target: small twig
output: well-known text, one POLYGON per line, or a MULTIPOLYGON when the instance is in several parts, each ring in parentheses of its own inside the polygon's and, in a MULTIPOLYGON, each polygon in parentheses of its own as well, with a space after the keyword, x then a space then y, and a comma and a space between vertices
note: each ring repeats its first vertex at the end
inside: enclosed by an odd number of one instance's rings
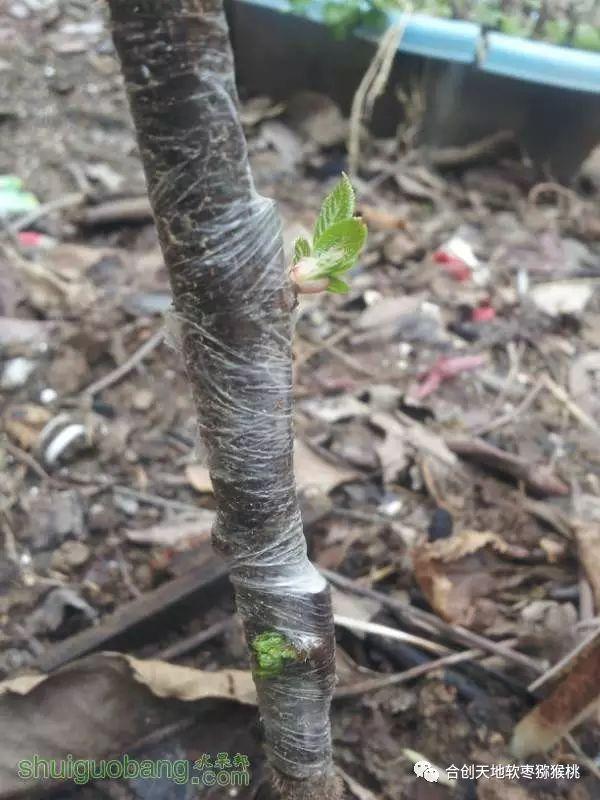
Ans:
POLYGON ((528 197, 528 203, 532 206, 537 206, 539 199, 541 195, 553 193, 558 198, 563 200, 563 209, 567 216, 573 215, 573 210, 579 206, 580 202, 575 192, 569 188, 553 182, 545 182, 535 185, 530 191, 528 197))
POLYGON ((598 432, 600 427, 592 418, 575 403, 565 390, 548 375, 544 374, 537 381, 533 387, 517 408, 488 423, 477 428, 474 432, 478 435, 486 434, 503 426, 513 421, 528 409, 537 397, 540 391, 544 388, 548 389, 559 402, 563 403, 567 409, 584 427, 598 432))
POLYGON ((312 348, 307 352, 296 358, 294 362, 295 367, 299 368, 319 353, 331 346, 338 344, 352 332, 352 328, 349 326, 345 326, 327 339, 312 348))
POLYGON ((580 422, 585 427, 599 433, 599 424, 593 419, 575 403, 565 390, 554 381, 550 376, 546 374, 541 379, 544 384, 559 402, 563 403, 572 416, 580 422))
POLYGON ((573 537, 573 526, 571 521, 567 515, 557 507, 549 504, 545 502, 526 497, 519 497, 519 503, 523 509, 544 522, 567 539, 572 541, 573 537))
POLYGON ((72 193, 40 205, 36 208, 20 217, 10 224, 7 229, 9 233, 14 235, 38 221, 52 212, 62 210, 82 203, 85 199, 85 195, 81 193, 72 193))
POLYGON ((357 173, 360 157, 360 146, 364 120, 370 116, 376 99, 384 90, 392 68, 397 50, 409 19, 408 13, 401 21, 388 29, 382 37, 374 57, 361 81, 353 99, 350 117, 350 130, 348 143, 349 167, 352 174, 357 173))
POLYGON ((371 513, 341 507, 337 506, 333 506, 328 513, 335 516, 372 524, 385 525, 389 525, 391 521, 390 517, 385 516, 381 514, 371 513))
POLYGON ((485 156, 498 155, 498 151, 516 143, 514 132, 510 130, 502 130, 462 146, 451 146, 430 150, 425 153, 427 161, 434 166, 440 168, 450 168, 470 164, 479 160, 485 156))
POLYGON ((165 660, 171 660, 186 654, 192 651, 228 630, 235 622, 235 616, 230 616, 201 631, 182 639, 170 646, 161 650, 154 655, 154 658, 165 660))
POLYGON ((30 262, 21 255, 17 248, 10 245, 5 241, 0 241, 0 250, 10 262, 20 269, 31 279, 45 282, 58 292, 61 296, 69 298, 73 293, 73 286, 57 275, 51 270, 40 263, 30 262))
POLYGON ((569 733, 564 737, 579 760, 586 769, 600 781, 600 769, 593 759, 586 754, 572 735, 569 733))
POLYGON ((129 487, 116 484, 105 488, 112 488, 114 492, 127 495, 150 505, 171 509, 177 511, 198 512, 198 507, 191 504, 186 503, 161 497, 157 495, 147 493, 129 488, 129 487))
POLYGON ((4 446, 7 452, 16 459, 24 464, 30 469, 42 480, 59 488, 65 488, 66 484, 48 474, 35 458, 19 447, 13 444, 9 441, 5 441, 4 446))
POLYGON ((600 628, 598 628, 584 639, 574 648, 550 668, 528 685, 528 691, 535 692, 545 684, 551 680, 564 670, 566 666, 595 641, 600 635, 600 628))
POLYGON ((338 615, 334 615, 334 621, 336 625, 350 630, 363 632, 382 637, 413 644, 422 649, 431 652, 439 654, 449 654, 449 648, 423 638, 380 624, 346 617, 338 615))
POLYGON ((364 366, 356 359, 333 345, 330 344, 325 347, 326 350, 352 370, 361 375, 374 379, 378 379, 378 374, 376 371, 364 366))
POLYGON ((349 775, 337 765, 335 766, 336 771, 346 784, 348 788, 353 795, 361 800, 377 800, 377 796, 349 775))
POLYGON ((132 598, 139 598, 142 594, 142 593, 133 580, 129 566, 123 554, 121 547, 117 546, 115 550, 120 573, 124 585, 128 590, 132 598))
POLYGON ((500 409, 511 393, 514 384, 517 379, 526 347, 525 342, 520 342, 518 345, 513 342, 508 342, 506 349, 510 365, 509 372, 496 400, 496 408, 500 409))
POLYGON ((598 673, 600 669, 600 637, 596 636, 583 644, 567 663, 561 662, 545 675, 556 673, 556 679, 537 705, 519 721, 514 730, 510 748, 513 754, 519 758, 525 758, 532 753, 547 752, 572 729, 594 713, 597 707, 599 690, 598 683, 598 673))
POLYGON ((430 633, 433 629, 437 630, 455 641, 493 653, 536 673, 544 672, 545 669, 540 662, 508 647, 457 625, 453 625, 442 620, 433 614, 414 607, 393 598, 381 592, 358 585, 353 581, 333 571, 321 568, 321 573, 334 584, 353 593, 370 598, 377 601, 383 606, 391 609, 430 633))
POLYGON ((122 198, 106 202, 95 206, 91 206, 78 215, 76 221, 80 224, 89 226, 131 222, 136 223, 151 222, 153 218, 150 204, 146 195, 130 198, 122 198))
POLYGON ((3 511, 4 522, 0 524, 2 530, 4 535, 4 555, 11 561, 19 567, 19 559, 15 536, 9 523, 7 514, 3 511))
POLYGON ((545 26, 549 16, 549 5, 548 0, 541 0, 539 9, 535 23, 531 35, 532 39, 542 35, 545 26))
POLYGON ((452 507, 450 502, 443 496, 436 483, 436 480, 428 457, 420 454, 417 458, 417 464, 421 473, 424 485, 437 506, 445 509, 452 515, 452 507))
POLYGON ((569 487, 554 474, 551 468, 543 464, 531 464, 525 458, 518 456, 496 447, 479 438, 462 438, 445 439, 445 443, 450 450, 461 457, 471 459, 494 470, 501 472, 518 481, 522 481, 529 489, 542 494, 560 496, 569 494, 569 487))
POLYGON ((438 669, 460 663, 477 659, 484 655, 483 651, 478 649, 471 649, 458 653, 452 653, 431 661, 417 665, 399 673, 373 678, 336 689, 334 698, 346 698, 410 681, 438 669))
POLYGON ((116 383, 135 367, 142 362, 144 358, 156 348, 162 341, 164 337, 164 331, 161 327, 123 363, 106 375, 88 386, 82 393, 85 396, 92 397, 100 392, 116 383))
POLYGON ((598 615, 591 618, 579 621, 575 627, 579 630, 583 630, 591 628, 595 628, 596 632, 600 631, 600 616, 598 615))
POLYGON ((592 587, 590 583, 587 579, 584 574, 581 574, 579 580, 579 610, 580 622, 584 622, 594 617, 594 612, 595 608, 594 601, 594 595, 592 587))
POLYGON ((474 429, 473 433, 478 436, 487 434, 513 421, 526 411, 533 403, 544 386, 544 379, 539 379, 532 388, 520 404, 514 410, 510 411, 486 424, 480 426, 474 429))

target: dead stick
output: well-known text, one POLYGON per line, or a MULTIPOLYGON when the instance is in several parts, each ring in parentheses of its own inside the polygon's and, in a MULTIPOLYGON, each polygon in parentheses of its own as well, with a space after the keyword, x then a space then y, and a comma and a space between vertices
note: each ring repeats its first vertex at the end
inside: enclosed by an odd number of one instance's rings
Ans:
POLYGON ((453 625, 442 620, 430 613, 389 597, 385 594, 369 588, 360 586, 353 581, 331 570, 321 569, 322 573, 334 584, 353 593, 370 598, 389 608, 430 633, 432 629, 437 630, 455 641, 493 653, 536 673, 544 672, 544 668, 538 661, 481 635, 469 631, 461 626, 453 625))
POLYGON ((155 349, 163 341, 164 333, 162 328, 153 334, 150 338, 123 363, 111 372, 88 386, 83 392, 84 396, 92 397, 120 380, 129 372, 142 362, 145 357, 155 349))

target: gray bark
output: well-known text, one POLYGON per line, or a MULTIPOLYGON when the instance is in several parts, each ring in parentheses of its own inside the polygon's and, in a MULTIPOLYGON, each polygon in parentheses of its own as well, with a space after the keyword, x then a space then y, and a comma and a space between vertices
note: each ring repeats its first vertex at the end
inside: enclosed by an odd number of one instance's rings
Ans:
POLYGON ((334 632, 328 585, 308 559, 293 475, 292 387, 292 315, 295 299, 284 262, 279 219, 274 204, 256 193, 250 172, 244 135, 238 118, 232 54, 221 0, 109 0, 115 43, 120 57, 154 214, 180 324, 183 354, 197 409, 200 431, 207 448, 218 513, 213 544, 228 558, 239 610, 251 650, 268 755, 277 789, 285 797, 332 799, 339 794, 332 767, 329 710, 334 680, 334 632), (261 635, 277 633, 286 646, 278 667, 262 669, 256 658, 261 635))

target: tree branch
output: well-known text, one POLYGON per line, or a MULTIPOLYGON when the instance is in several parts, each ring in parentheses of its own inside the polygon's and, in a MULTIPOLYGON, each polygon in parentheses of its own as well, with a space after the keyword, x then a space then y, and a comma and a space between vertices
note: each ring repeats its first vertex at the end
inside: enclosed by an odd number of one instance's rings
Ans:
POLYGON ((109 0, 117 49, 120 56, 156 224, 173 291, 175 312, 180 322, 183 353, 196 404, 200 430, 209 451, 209 466, 218 508, 213 544, 227 557, 253 661, 270 762, 276 776, 274 783, 283 796, 335 798, 338 792, 331 761, 329 709, 334 680, 334 637, 329 588, 307 557, 293 474, 292 388, 292 311, 295 300, 284 262, 279 218, 272 202, 256 194, 248 163, 245 139, 238 116, 233 61, 221 0, 109 0))

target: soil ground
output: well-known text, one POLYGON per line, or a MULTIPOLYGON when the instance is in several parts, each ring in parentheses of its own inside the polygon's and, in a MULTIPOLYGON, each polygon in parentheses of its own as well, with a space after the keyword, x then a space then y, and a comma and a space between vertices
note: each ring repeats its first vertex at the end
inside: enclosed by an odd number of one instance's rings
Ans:
MULTIPOLYGON (((548 751, 516 763, 556 767, 527 777, 502 777, 489 766, 515 763, 508 749, 515 725, 550 688, 530 693, 527 687, 599 627, 600 599, 597 566, 600 553, 600 326, 598 198, 589 179, 586 193, 541 180, 513 142, 470 162, 423 157, 405 128, 394 140, 364 142, 357 179, 358 207, 370 229, 369 247, 352 277, 350 294, 309 297, 300 301, 295 348, 297 475, 311 555, 318 565, 372 592, 369 597, 336 587, 335 612, 355 623, 339 625, 339 694, 332 709, 336 759, 356 799, 590 800, 600 793, 598 717, 592 715, 548 751), (430 670, 432 659, 474 646, 456 638, 456 625, 510 649, 517 657, 479 651, 457 664, 430 670), (459 769, 452 787, 415 776, 414 760, 459 769), (429 639, 436 652, 355 626, 376 623, 429 639), (434 615, 440 624, 424 628, 416 616, 389 607, 388 599, 434 615), (385 687, 374 680, 421 665, 421 675, 385 687), (578 765, 579 779, 569 777, 555 765, 578 765), (467 765, 488 766, 475 776, 467 765)), ((214 502, 174 331, 167 277, 144 199, 144 182, 117 63, 101 5, 85 2, 9 2, 0 22, 0 173, 18 176, 49 210, 20 231, 5 229, 0 250, 0 501, 0 674, 7 679, 53 659, 61 643, 87 629, 101 630, 111 614, 196 569, 219 570, 209 544, 214 502)), ((243 98, 243 115, 258 189, 279 202, 287 246, 311 228, 322 199, 346 166, 348 123, 329 99, 306 92, 277 107, 266 98, 243 98)), ((229 591, 216 580, 200 604, 153 620, 149 628, 109 640, 111 650, 213 671, 248 666, 229 591), (216 631, 199 644, 187 639, 213 625, 216 631)), ((224 701, 187 725, 172 726, 138 745, 146 755, 197 758, 204 750, 247 752, 254 762, 250 789, 206 790, 208 797, 258 796, 262 769, 256 713, 246 706, 224 701)), ((118 797, 191 796, 191 787, 148 782, 99 781, 87 787, 58 790, 58 796, 118 797)), ((72 712, 89 734, 85 693, 72 712)))

